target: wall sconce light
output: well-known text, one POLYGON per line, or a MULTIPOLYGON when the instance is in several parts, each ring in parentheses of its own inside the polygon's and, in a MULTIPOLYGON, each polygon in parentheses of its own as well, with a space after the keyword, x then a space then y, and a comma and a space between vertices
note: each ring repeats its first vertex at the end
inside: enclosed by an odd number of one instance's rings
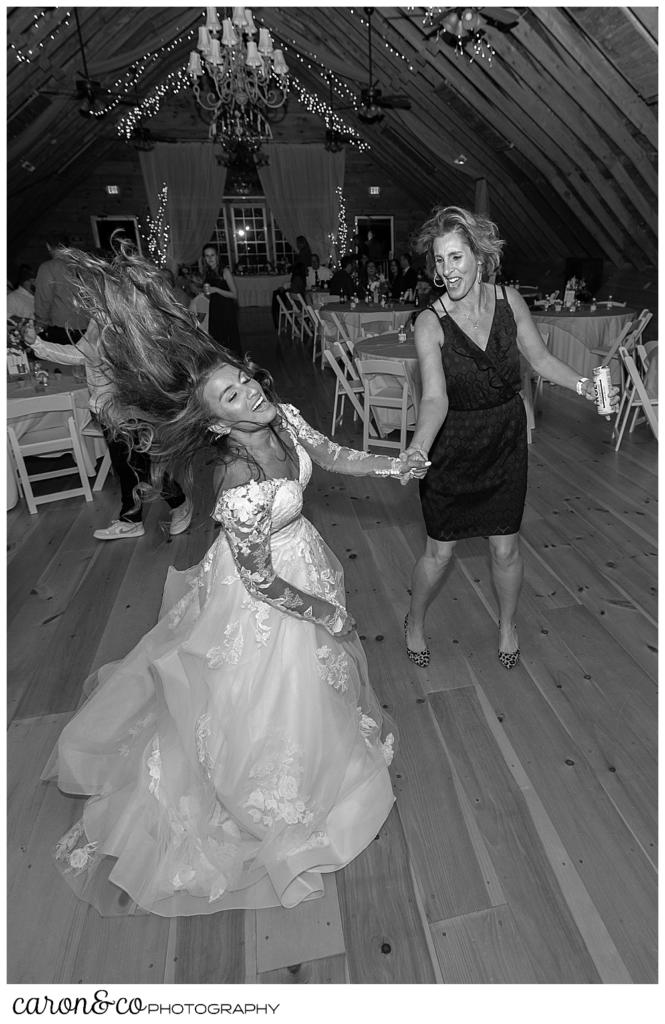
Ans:
POLYGON ((454 160, 455 165, 463 166, 467 161, 467 157, 463 154, 459 154, 454 160))
POLYGON ((370 196, 380 196, 381 188, 378 186, 370 186, 368 190, 370 196))
POLYGON ((119 186, 115 185, 106 185, 106 191, 108 195, 119 195, 120 191, 119 186))

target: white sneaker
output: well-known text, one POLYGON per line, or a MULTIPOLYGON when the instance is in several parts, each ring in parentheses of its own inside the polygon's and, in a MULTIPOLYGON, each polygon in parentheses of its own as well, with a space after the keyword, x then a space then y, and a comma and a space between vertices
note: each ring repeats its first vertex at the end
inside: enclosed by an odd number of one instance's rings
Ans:
POLYGON ((135 523, 117 520, 114 520, 109 527, 94 531, 93 535, 96 539, 103 540, 110 540, 128 538, 137 538, 144 535, 145 531, 143 524, 140 522, 135 523))
POLYGON ((193 512, 193 505, 187 498, 183 503, 171 512, 169 531, 170 535, 177 535, 187 530, 191 523, 193 512))

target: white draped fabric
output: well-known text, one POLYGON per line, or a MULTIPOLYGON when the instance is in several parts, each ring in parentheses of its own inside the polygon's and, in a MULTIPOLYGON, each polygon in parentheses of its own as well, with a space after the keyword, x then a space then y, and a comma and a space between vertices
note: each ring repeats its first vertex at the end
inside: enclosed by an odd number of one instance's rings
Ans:
POLYGON ((160 191, 165 181, 168 187, 166 216, 169 227, 169 239, 167 263, 171 265, 190 264, 199 259, 203 245, 210 240, 222 203, 226 178, 226 167, 218 165, 213 146, 209 143, 189 142, 172 144, 156 144, 152 151, 138 153, 152 217, 157 215, 160 191))
POLYGON ((337 234, 338 220, 338 205, 336 189, 344 184, 345 155, 343 150, 337 153, 327 152, 323 145, 273 144, 265 147, 270 159, 269 165, 258 169, 259 177, 269 206, 283 234, 294 249, 297 236, 303 235, 309 243, 312 252, 319 255, 322 262, 326 264, 330 247, 329 234, 337 234))

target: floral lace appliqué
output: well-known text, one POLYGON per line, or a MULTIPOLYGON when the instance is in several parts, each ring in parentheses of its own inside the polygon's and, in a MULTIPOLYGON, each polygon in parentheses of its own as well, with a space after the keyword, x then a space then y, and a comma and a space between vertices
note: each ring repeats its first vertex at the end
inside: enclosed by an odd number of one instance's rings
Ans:
POLYGON ((60 839, 55 848, 55 856, 56 860, 67 865, 64 869, 64 873, 72 873, 77 876, 83 871, 89 869, 97 858, 96 852, 97 842, 85 842, 86 838, 82 818, 60 839))
POLYGON ((161 775, 161 755, 158 736, 154 736, 152 743, 152 748, 151 753, 146 762, 150 778, 149 791, 158 801, 159 797, 159 787, 161 775))
POLYGON ((206 661, 210 669, 218 668, 225 663, 237 665, 242 655, 244 644, 244 637, 241 623, 237 620, 226 625, 224 632, 225 638, 223 646, 212 647, 206 654, 206 661))
POLYGON ((249 778, 255 780, 257 784, 244 803, 251 818, 257 823, 270 827, 282 820, 288 825, 307 824, 313 819, 313 813, 307 809, 306 803, 300 794, 300 786, 303 774, 302 761, 302 754, 298 747, 290 741, 285 741, 280 752, 275 743, 271 744, 262 759, 249 773, 249 778))
POLYGON ((342 650, 336 657, 329 646, 325 645, 316 650, 316 655, 319 661, 320 674, 323 681, 338 691, 343 693, 347 691, 349 683, 349 661, 347 656, 342 650))

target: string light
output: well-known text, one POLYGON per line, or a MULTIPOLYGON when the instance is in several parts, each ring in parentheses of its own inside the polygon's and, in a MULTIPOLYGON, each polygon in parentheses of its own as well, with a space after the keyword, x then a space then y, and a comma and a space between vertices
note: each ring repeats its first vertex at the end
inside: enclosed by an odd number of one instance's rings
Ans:
POLYGON ((348 229, 346 219, 346 203, 341 186, 337 186, 336 191, 338 207, 338 221, 337 240, 338 252, 341 258, 346 252, 348 236, 348 229))
MULTIPOLYGON (((66 10, 63 20, 58 23, 49 34, 37 43, 35 50, 29 48, 25 51, 12 42, 9 43, 9 47, 14 53, 18 61, 24 63, 30 63, 37 58, 41 58, 43 51, 48 44, 48 40, 54 40, 64 28, 68 27, 70 23, 71 14, 70 10, 66 10)), ((25 31, 36 31, 43 19, 47 16, 51 16, 53 10, 60 10, 57 8, 49 8, 33 13, 33 24, 25 31)))
POLYGON ((154 262, 159 266, 164 266, 167 260, 169 237, 169 227, 166 213, 168 200, 168 187, 165 181, 158 194, 158 210, 155 218, 148 216, 147 221, 148 230, 147 241, 148 250, 154 262))

